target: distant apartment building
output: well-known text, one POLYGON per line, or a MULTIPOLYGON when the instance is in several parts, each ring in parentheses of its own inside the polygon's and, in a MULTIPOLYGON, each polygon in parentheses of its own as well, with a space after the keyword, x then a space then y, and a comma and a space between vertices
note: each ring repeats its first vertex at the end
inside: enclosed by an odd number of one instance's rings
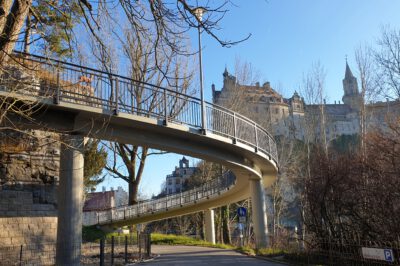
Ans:
POLYGON ((176 166, 174 171, 170 174, 166 176, 166 179, 165 194, 169 194, 178 193, 182 191, 185 181, 190 177, 196 172, 198 168, 196 167, 190 167, 189 164, 189 160, 187 160, 184 156, 179 162, 179 166, 176 166))
POLYGON ((88 193, 86 199, 84 203, 83 212, 83 219, 82 221, 83 225, 90 225, 98 218, 96 213, 106 210, 117 207, 128 205, 128 194, 123 188, 119 186, 116 191, 111 187, 110 191, 106 191, 105 186, 101 192, 96 192, 88 193))
MULTIPOLYGON (((307 104, 301 96, 296 92, 289 98, 285 98, 277 92, 271 87, 268 81, 261 86, 258 82, 254 85, 244 85, 237 82, 236 77, 228 73, 226 68, 223 74, 223 86, 221 90, 217 91, 214 84, 212 88, 213 102, 217 104, 231 108, 247 116, 269 130, 275 136, 282 136, 294 139, 304 140, 305 136, 314 135, 316 138, 321 137, 322 128, 326 134, 326 138, 329 142, 342 135, 354 135, 360 133, 361 117, 363 99, 358 87, 357 79, 354 76, 349 66, 346 61, 345 74, 343 81, 343 92, 342 103, 338 101, 331 104, 327 104, 324 99, 322 104, 307 104), (232 102, 240 102, 232 108, 232 102)), ((387 117, 391 115, 400 116, 400 100, 370 103, 365 104, 365 129, 378 128, 384 129, 386 126, 387 117)))

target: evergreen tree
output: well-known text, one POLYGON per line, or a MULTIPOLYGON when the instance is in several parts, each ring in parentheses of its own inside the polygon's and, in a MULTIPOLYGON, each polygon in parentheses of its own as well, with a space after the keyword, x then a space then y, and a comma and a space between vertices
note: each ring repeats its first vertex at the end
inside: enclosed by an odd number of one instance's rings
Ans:
POLYGON ((105 176, 101 175, 104 168, 106 164, 107 157, 107 153, 103 147, 99 147, 99 141, 90 139, 85 146, 84 157, 85 162, 84 165, 84 188, 86 193, 96 189, 97 185, 104 181, 105 176))

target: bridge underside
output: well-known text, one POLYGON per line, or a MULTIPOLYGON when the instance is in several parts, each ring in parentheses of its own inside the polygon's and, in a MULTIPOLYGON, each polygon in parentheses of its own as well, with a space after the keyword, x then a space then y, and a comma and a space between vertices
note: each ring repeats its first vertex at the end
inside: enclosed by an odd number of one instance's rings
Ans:
MULTIPOLYGON (((13 125, 21 129, 32 129, 49 130, 64 134, 119 142, 127 144, 134 144, 187 155, 222 164, 233 171, 236 177, 236 184, 228 191, 216 197, 202 200, 195 203, 172 209, 165 212, 153 213, 119 221, 113 221, 113 225, 119 226, 162 219, 210 209, 230 203, 235 202, 251 197, 253 206, 253 220, 258 246, 261 247, 266 245, 266 232, 265 209, 262 190, 272 184, 276 177, 277 169, 276 162, 272 160, 270 156, 242 143, 233 143, 232 139, 213 134, 208 132, 204 135, 197 129, 189 126, 172 123, 165 125, 165 121, 136 115, 122 113, 115 115, 110 111, 99 108, 63 102, 55 105, 51 99, 41 99, 41 106, 27 119, 18 115, 8 115, 13 125)), ((81 208, 82 203, 77 199, 71 203, 69 199, 63 199, 63 204, 74 204, 75 208, 81 208)), ((76 182, 65 183, 64 191, 76 190, 76 182)), ((58 225, 66 223, 69 218, 65 214, 59 214, 59 219, 63 219, 58 225)), ((36 98, 23 97, 24 101, 37 101, 36 98)), ((81 217, 74 217, 76 223, 81 223, 81 217)), ((74 234, 68 230, 65 235, 74 234)))

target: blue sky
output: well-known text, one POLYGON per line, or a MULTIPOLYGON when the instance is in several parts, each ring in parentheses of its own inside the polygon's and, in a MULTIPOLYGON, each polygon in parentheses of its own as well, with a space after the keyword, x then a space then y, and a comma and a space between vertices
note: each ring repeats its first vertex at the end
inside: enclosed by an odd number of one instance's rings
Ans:
MULTIPOLYGON (((326 71, 326 84, 327 103, 342 99, 342 81, 345 69, 345 58, 347 54, 349 64, 356 76, 357 72, 354 59, 354 51, 356 47, 366 44, 375 45, 380 33, 381 27, 387 25, 400 30, 400 1, 394 0, 283 0, 235 0, 236 7, 231 7, 221 24, 219 35, 226 39, 237 40, 251 33, 251 39, 230 48, 223 48, 214 40, 207 36, 203 35, 203 61, 205 96, 206 100, 211 100, 211 84, 215 83, 217 89, 222 88, 222 76, 225 66, 233 73, 236 58, 249 62, 260 73, 260 82, 270 81, 272 86, 280 86, 286 97, 290 97, 301 85, 303 74, 307 73, 312 64, 319 61, 324 67, 326 71)), ((169 154, 150 158, 146 166, 141 189, 145 195, 157 194, 166 175, 174 169, 182 155, 169 154)), ((103 185, 110 187, 126 184, 109 178, 103 185)), ((193 39, 193 45, 197 45, 197 39, 193 39)), ((193 37, 198 38, 194 31, 193 37)))

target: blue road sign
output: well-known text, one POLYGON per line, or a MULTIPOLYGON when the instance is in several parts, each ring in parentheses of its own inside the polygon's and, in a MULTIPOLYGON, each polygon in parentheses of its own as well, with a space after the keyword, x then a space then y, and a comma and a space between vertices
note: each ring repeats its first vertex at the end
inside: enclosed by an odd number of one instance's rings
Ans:
POLYGON ((390 249, 385 249, 384 252, 385 260, 389 262, 394 262, 393 251, 390 249))
POLYGON ((247 213, 247 209, 244 207, 240 207, 237 209, 237 213, 239 217, 246 217, 247 213))

